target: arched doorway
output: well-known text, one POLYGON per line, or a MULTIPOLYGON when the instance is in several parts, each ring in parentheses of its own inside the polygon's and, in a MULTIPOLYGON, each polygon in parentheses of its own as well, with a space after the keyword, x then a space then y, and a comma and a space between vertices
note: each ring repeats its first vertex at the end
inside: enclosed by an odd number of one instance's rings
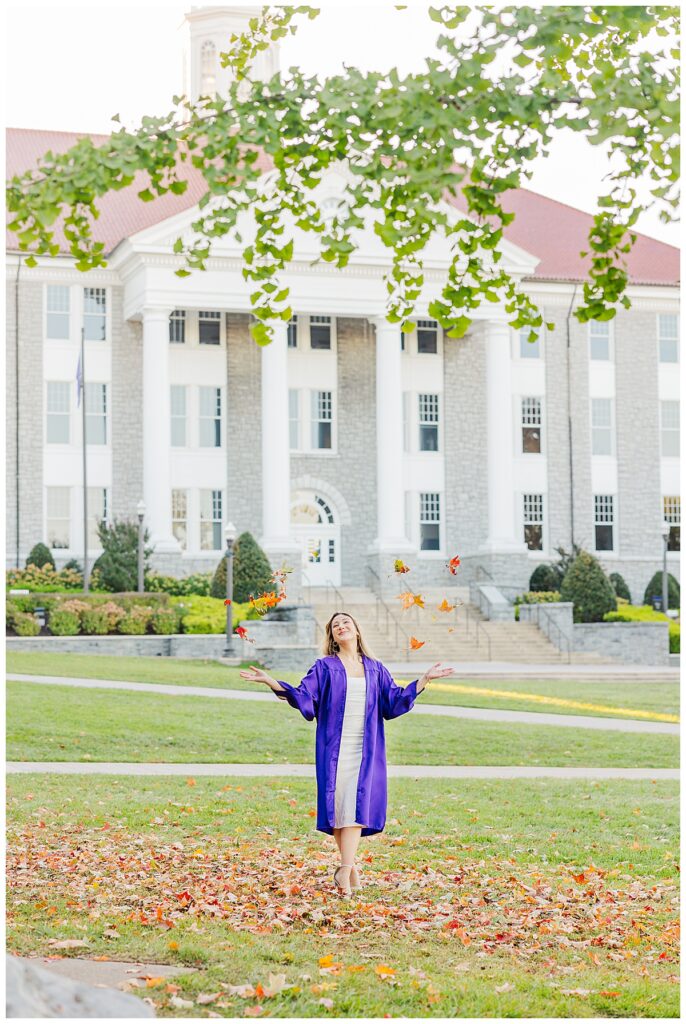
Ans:
POLYGON ((340 526, 331 504, 319 492, 312 490, 302 490, 294 493, 291 505, 291 528, 294 539, 301 545, 303 583, 315 586, 322 586, 329 582, 339 587, 341 578, 340 555, 340 526))

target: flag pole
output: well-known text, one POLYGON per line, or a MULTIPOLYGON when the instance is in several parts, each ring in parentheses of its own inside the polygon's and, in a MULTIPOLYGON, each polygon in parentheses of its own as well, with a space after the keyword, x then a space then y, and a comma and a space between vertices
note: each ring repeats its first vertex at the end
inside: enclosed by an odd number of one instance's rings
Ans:
POLYGON ((86 435, 86 411, 85 388, 85 331, 83 326, 81 330, 80 375, 80 394, 82 409, 82 462, 83 484, 83 569, 84 593, 89 593, 88 546, 88 534, 87 525, 88 521, 87 500, 87 458, 86 435))

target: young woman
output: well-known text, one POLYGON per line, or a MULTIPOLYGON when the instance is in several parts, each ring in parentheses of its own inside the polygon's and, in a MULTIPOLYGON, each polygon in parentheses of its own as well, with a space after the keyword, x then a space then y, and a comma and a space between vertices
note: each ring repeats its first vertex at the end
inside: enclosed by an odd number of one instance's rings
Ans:
POLYGON ((274 677, 254 666, 240 672, 242 678, 268 685, 278 697, 298 709, 308 721, 316 719, 317 830, 334 835, 341 857, 341 863, 334 874, 334 881, 341 895, 348 896, 360 887, 360 876, 354 861, 360 837, 381 832, 385 826, 387 806, 387 771, 383 721, 410 712, 418 695, 431 680, 454 674, 454 670, 436 663, 420 677, 403 688, 395 684, 388 670, 380 661, 373 659, 365 645, 356 621, 347 613, 335 612, 326 625, 323 654, 310 669, 297 687, 274 677))

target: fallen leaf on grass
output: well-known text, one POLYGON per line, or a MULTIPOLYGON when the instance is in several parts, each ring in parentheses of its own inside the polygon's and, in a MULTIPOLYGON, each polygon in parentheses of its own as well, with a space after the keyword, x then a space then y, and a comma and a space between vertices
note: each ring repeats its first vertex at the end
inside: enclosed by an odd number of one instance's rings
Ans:
POLYGON ((590 990, 583 988, 578 988, 574 989, 560 989, 560 993, 564 995, 575 995, 584 998, 590 994, 592 990, 590 990))
POLYGON ((221 991, 214 993, 209 994, 207 993, 202 993, 197 996, 195 1002, 201 1005, 206 1005, 214 1002, 221 997, 223 993, 221 991))
POLYGON ((334 1004, 332 998, 323 997, 318 1000, 318 1004, 323 1006, 327 1009, 332 1009, 334 1004))
POLYGON ((52 939, 47 943, 52 947, 62 949, 83 947, 89 945, 88 940, 78 939, 70 939, 60 940, 52 939))
POLYGON ((507 992, 513 990, 515 986, 511 982, 506 982, 499 986, 495 986, 495 992, 502 993, 507 992))
POLYGON ((180 1009, 185 1008, 190 1008, 194 1006, 194 1002, 191 1000, 184 999, 176 995, 172 995, 169 1000, 169 1003, 172 1007, 180 1009))

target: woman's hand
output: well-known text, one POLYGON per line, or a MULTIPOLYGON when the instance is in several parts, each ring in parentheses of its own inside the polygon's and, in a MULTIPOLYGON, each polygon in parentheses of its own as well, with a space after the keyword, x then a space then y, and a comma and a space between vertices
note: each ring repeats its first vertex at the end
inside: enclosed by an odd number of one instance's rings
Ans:
POLYGON ((238 675, 247 680, 266 684, 272 688, 272 684, 278 685, 277 681, 267 673, 256 666, 251 665, 249 670, 241 670, 238 675))
POLYGON ((447 667, 441 668, 442 663, 438 662, 425 671, 425 672, 419 681, 422 685, 422 689, 430 680, 441 678, 455 674, 453 667, 447 667))

